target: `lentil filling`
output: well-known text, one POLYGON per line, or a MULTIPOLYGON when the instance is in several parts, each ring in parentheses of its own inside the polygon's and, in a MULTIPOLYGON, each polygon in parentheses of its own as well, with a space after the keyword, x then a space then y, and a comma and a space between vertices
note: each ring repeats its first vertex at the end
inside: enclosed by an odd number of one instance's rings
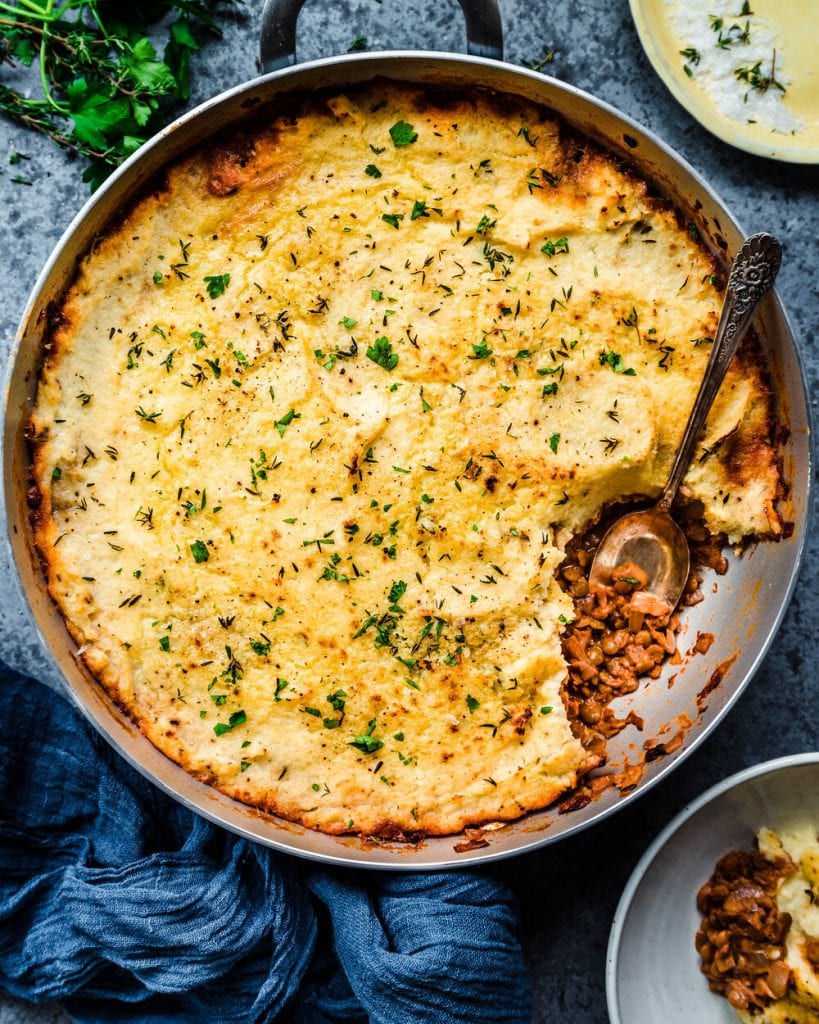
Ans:
POLYGON ((791 914, 778 912, 776 897, 782 879, 797 869, 788 856, 771 861, 757 851, 730 851, 719 860, 713 874, 698 892, 697 907, 704 917, 694 943, 702 960, 701 967, 712 991, 724 994, 736 1010, 759 1010, 786 995, 790 980, 790 969, 785 961, 787 935, 791 925, 791 914))
POLYGON ((701 589, 702 569, 707 566, 721 575, 727 571, 727 561, 721 553, 726 537, 709 533, 702 520, 700 507, 694 503, 680 510, 678 517, 691 546, 692 568, 679 606, 668 612, 642 590, 648 580, 642 569, 627 562, 614 571, 612 585, 590 589, 588 579, 594 554, 610 524, 623 512, 623 508, 611 509, 604 518, 569 543, 566 558, 558 573, 562 588, 574 598, 576 616, 564 634, 562 645, 569 671, 565 686, 566 709, 575 734, 589 751, 605 762, 607 741, 630 723, 642 727, 642 720, 634 713, 620 720, 608 705, 614 698, 634 692, 643 678, 658 679, 664 666, 677 653, 677 639, 681 626, 679 608, 697 604, 704 599, 701 589))

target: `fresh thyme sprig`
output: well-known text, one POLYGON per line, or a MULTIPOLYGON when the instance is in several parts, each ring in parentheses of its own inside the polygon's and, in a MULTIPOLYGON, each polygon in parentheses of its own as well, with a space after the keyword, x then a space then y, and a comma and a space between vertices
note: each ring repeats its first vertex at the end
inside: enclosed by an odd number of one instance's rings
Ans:
POLYGON ((554 60, 556 52, 555 48, 544 47, 543 54, 541 58, 523 62, 526 67, 539 72, 543 71, 544 67, 549 64, 554 60))
POLYGON ((754 90, 764 94, 770 88, 777 88, 783 95, 787 89, 775 78, 776 50, 773 50, 770 73, 766 75, 762 70, 762 62, 758 61, 755 65, 736 68, 734 74, 739 81, 746 82, 749 86, 749 91, 754 90))
POLYGON ((113 4, 98 0, 16 0, 12 3, 0 1, 0 64, 39 67, 39 96, 30 97, 0 82, 0 110, 5 116, 52 139, 58 145, 92 160, 82 177, 95 188, 120 163, 164 124, 170 103, 189 97, 189 58, 199 47, 198 34, 203 30, 220 35, 214 16, 218 7, 235 0, 154 0, 149 4, 113 4), (165 40, 161 59, 150 37, 165 40))

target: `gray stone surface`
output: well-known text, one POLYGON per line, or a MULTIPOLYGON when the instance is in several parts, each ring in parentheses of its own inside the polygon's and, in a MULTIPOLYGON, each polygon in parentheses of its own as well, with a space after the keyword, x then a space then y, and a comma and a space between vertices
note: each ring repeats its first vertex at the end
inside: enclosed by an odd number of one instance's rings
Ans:
POLYGON ((0 1024, 65 1024, 70 1020, 57 1003, 52 1002, 36 1006, 20 1000, 7 998, 0 998, 0 1024))
MULTIPOLYGON (((652 837, 690 800, 718 780, 754 762, 817 747, 816 699, 819 693, 812 642, 819 633, 817 602, 819 560, 814 546, 809 552, 796 595, 774 644, 746 695, 712 737, 665 783, 603 825, 536 854, 528 855, 496 869, 520 894, 524 937, 535 992, 537 1024, 569 1020, 574 1024, 603 1024, 607 1019, 603 984, 606 942, 615 906, 629 873, 652 837)), ((517 63, 539 59, 545 48, 556 48, 551 74, 602 97, 659 134, 711 181, 747 230, 770 229, 783 240, 786 256, 778 287, 801 343, 815 401, 819 362, 814 346, 817 317, 816 260, 817 256, 819 175, 815 168, 789 166, 745 155, 715 140, 678 105, 655 76, 640 47, 624 0, 500 0, 505 27, 507 60, 517 63)), ((80 165, 42 140, 0 121, 0 192, 3 212, 4 298, 0 312, 0 357, 5 361, 25 299, 48 253, 86 196, 80 165), (22 165, 8 166, 8 156, 14 148, 32 157, 22 165), (12 184, 11 177, 21 172, 34 183, 30 186, 12 184)), ((300 20, 299 56, 306 59, 343 51, 355 35, 366 34, 371 48, 416 47, 463 49, 464 35, 456 0, 337 0, 310 0, 300 20)), ((248 2, 228 17, 224 39, 210 44, 197 65, 192 104, 255 73, 259 2, 248 2)), ((8 563, 0 561, 0 657, 28 672, 48 678, 47 662, 30 628, 8 563)), ((68 1019, 53 1004, 36 1010, 0 997, 0 1024, 58 1024, 68 1019)))

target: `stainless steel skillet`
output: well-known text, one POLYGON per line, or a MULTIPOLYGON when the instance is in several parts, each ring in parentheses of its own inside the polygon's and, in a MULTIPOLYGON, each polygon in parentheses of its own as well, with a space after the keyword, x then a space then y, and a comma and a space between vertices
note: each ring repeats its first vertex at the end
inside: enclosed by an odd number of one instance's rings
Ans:
POLYGON ((791 536, 777 544, 763 544, 739 558, 732 557, 730 570, 705 602, 686 613, 687 629, 682 648, 689 647, 699 629, 718 636, 708 654, 666 671, 677 675, 671 690, 665 678, 621 701, 618 712, 634 706, 646 723, 642 735, 629 728, 609 743, 613 762, 632 760, 646 739, 658 737, 669 724, 668 740, 682 714, 695 721, 677 751, 648 765, 636 787, 623 798, 612 789, 597 801, 563 816, 549 809, 487 834, 488 846, 456 852, 464 837, 433 838, 413 848, 332 838, 265 816, 196 781, 154 748, 79 664, 63 622, 48 596, 31 539, 26 502, 27 453, 24 429, 33 400, 42 341, 47 331, 49 306, 58 301, 82 257, 96 237, 167 164, 214 133, 236 126, 259 106, 290 92, 351 85, 379 76, 443 87, 484 88, 523 97, 552 109, 573 127, 629 161, 681 210, 717 255, 735 250, 743 234, 723 205, 697 173, 649 132, 589 95, 536 73, 503 64, 500 22, 495 0, 463 0, 470 55, 401 52, 347 55, 294 67, 295 22, 303 0, 268 0, 264 13, 262 56, 267 75, 212 99, 174 123, 130 159, 81 210, 53 252, 34 289, 21 322, 6 390, 4 418, 4 490, 11 548, 32 616, 77 705, 97 728, 132 764, 186 806, 247 837, 302 856, 351 865, 424 870, 506 857, 553 841, 598 821, 654 784, 684 758, 716 724, 748 683, 772 639, 796 579, 810 507, 812 474, 808 404, 798 352, 782 308, 774 297, 767 302, 760 325, 781 421, 790 431, 782 450, 785 472, 791 488, 788 515, 795 527, 791 536), (698 707, 697 697, 713 681, 713 687, 698 707))

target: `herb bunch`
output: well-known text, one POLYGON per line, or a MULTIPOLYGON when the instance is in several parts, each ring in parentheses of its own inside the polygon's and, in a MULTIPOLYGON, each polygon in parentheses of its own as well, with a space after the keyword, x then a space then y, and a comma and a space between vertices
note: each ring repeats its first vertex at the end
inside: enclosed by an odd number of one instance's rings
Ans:
POLYGON ((16 0, 12 3, 0 1, 0 65, 39 65, 40 95, 32 98, 0 82, 0 112, 14 121, 46 135, 59 145, 91 160, 82 177, 94 187, 166 122, 169 105, 189 97, 189 62, 203 32, 221 35, 215 18, 218 7, 234 0, 156 0, 127 4, 106 0, 16 0), (150 37, 165 44, 161 59, 150 37))

